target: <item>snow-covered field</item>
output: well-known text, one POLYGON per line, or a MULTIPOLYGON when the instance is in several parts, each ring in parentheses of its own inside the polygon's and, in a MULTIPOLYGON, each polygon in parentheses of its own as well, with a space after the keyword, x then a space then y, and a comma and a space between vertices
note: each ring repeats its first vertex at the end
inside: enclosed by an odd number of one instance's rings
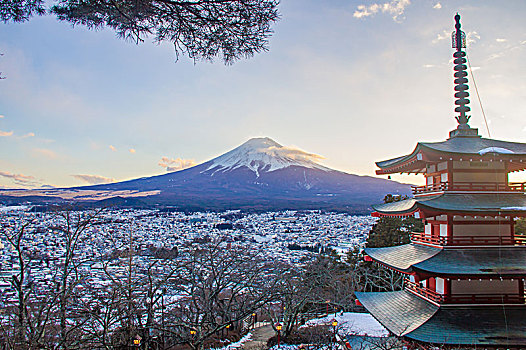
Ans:
POLYGON ((26 206, 0 206, 0 213, 14 212, 17 211, 24 211, 28 209, 30 207, 26 206))
POLYGON ((389 334, 387 330, 368 313, 353 313, 350 312, 346 313, 329 314, 329 316, 308 321, 303 327, 306 327, 310 325, 331 325, 334 319, 338 322, 337 328, 339 336, 344 336, 349 334, 356 335, 364 335, 375 337, 387 337, 389 334))
POLYGON ((245 335, 238 341, 234 343, 229 344, 221 348, 212 348, 208 350, 228 350, 237 349, 243 346, 243 344, 251 339, 252 335, 250 332, 245 335))

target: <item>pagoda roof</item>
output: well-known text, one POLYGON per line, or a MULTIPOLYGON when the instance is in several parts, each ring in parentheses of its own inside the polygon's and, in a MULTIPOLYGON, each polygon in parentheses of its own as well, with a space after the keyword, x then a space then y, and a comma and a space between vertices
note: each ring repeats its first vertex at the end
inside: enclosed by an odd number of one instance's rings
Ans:
POLYGON ((431 215, 450 212, 462 214, 489 215, 513 215, 522 216, 526 215, 526 194, 522 193, 456 193, 446 192, 441 194, 422 197, 412 198, 400 201, 376 205, 373 208, 379 216, 408 216, 418 211, 431 215))
POLYGON ((472 346, 482 345, 489 346, 526 346, 526 319, 525 315, 526 309, 525 305, 513 306, 445 306, 439 307, 409 292, 405 291, 387 292, 356 293, 357 297, 367 310, 385 327, 391 332, 398 336, 404 336, 413 340, 437 344, 465 345, 472 346))
POLYGON ((492 247, 490 248, 456 249, 445 249, 431 258, 415 264, 412 266, 417 271, 426 272, 442 276, 474 276, 478 277, 489 276, 522 276, 526 275, 526 247, 492 247))
POLYGON ((430 320, 411 332, 405 336, 418 341, 440 344, 450 344, 471 346, 476 345, 482 345, 496 347, 526 347, 526 306, 521 306, 465 307, 441 307, 430 320))
POLYGON ((440 276, 453 276, 480 277, 521 276, 526 275, 526 247, 493 247, 458 249, 444 249, 426 246, 419 244, 412 243, 398 246, 381 248, 366 248, 365 253, 378 262, 399 271, 407 273, 412 272, 422 272, 440 276))
POLYGON ((378 321, 391 332, 397 336, 401 336, 411 332, 425 323, 438 311, 439 307, 407 291, 406 290, 391 292, 356 292, 355 294, 361 303, 371 314, 378 321))
POLYGON ((418 244, 411 243, 397 246, 378 248, 366 248, 365 253, 375 260, 396 270, 403 272, 408 272, 412 271, 412 267, 413 265, 427 260, 440 253, 442 249, 418 244))
MULTIPOLYGON (((457 137, 453 137, 441 142, 419 142, 415 148, 410 154, 375 163, 381 170, 377 170, 377 174, 386 174, 402 172, 424 172, 427 162, 432 161, 447 160, 451 158, 467 157, 485 160, 490 160, 496 156, 500 159, 511 159, 516 160, 525 159, 526 155, 526 143, 511 142, 477 137, 457 137)), ((509 169, 514 170, 521 170, 525 168, 526 164, 517 164, 509 169)))

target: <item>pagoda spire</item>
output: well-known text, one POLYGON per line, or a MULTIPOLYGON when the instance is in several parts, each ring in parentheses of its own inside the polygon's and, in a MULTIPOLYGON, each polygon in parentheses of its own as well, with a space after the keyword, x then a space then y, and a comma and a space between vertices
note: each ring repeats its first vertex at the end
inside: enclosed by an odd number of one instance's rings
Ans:
POLYGON ((466 46, 466 38, 465 34, 461 29, 460 16, 457 12, 455 16, 455 31, 452 32, 452 47, 457 50, 453 53, 454 61, 454 67, 455 99, 455 112, 459 112, 459 115, 455 117, 459 125, 458 125, 457 129, 450 132, 450 137, 459 136, 478 136, 478 129, 472 129, 468 124, 470 117, 466 113, 470 111, 469 102, 470 104, 468 88, 469 90, 466 68, 466 54, 463 50, 466 46))

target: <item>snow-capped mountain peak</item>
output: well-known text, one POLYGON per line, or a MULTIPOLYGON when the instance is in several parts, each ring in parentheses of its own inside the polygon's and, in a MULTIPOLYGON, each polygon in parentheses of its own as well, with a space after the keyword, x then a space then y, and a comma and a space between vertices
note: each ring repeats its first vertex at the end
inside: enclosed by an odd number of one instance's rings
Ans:
POLYGON ((299 149, 287 147, 281 145, 268 137, 262 138, 252 138, 238 147, 210 161, 212 163, 206 170, 206 172, 211 171, 216 172, 220 171, 224 172, 244 167, 246 167, 256 173, 259 178, 260 172, 269 172, 291 166, 298 166, 329 171, 330 169, 319 164, 315 161, 323 158, 319 155, 308 153, 299 149))

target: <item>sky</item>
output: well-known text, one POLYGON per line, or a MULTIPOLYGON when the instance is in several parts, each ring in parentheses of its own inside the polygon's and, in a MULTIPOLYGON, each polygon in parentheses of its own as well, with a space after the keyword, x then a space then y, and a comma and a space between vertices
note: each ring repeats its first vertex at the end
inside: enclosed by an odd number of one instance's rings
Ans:
MULTIPOLYGON (((138 45, 120 39, 109 29, 90 31, 81 26, 73 27, 50 16, 34 18, 22 24, 0 24, 0 72, 5 79, 0 80, 0 188, 64 187, 123 180, 160 174, 201 163, 228 151, 253 137, 270 137, 281 144, 321 156, 323 165, 353 174, 374 175, 375 162, 411 153, 417 142, 443 141, 456 126, 454 108, 451 33, 454 29, 454 16, 458 11, 469 42, 467 50, 492 138, 526 143, 526 40, 526 1, 512 1, 342 0, 283 0, 279 7, 281 18, 274 26, 268 52, 225 66, 220 59, 214 62, 193 61, 185 56, 176 61, 172 43, 155 43, 151 38, 138 45)), ((485 138, 488 134, 470 75, 471 123, 485 138)), ((421 183, 421 176, 406 175, 392 177, 403 182, 421 183)))

